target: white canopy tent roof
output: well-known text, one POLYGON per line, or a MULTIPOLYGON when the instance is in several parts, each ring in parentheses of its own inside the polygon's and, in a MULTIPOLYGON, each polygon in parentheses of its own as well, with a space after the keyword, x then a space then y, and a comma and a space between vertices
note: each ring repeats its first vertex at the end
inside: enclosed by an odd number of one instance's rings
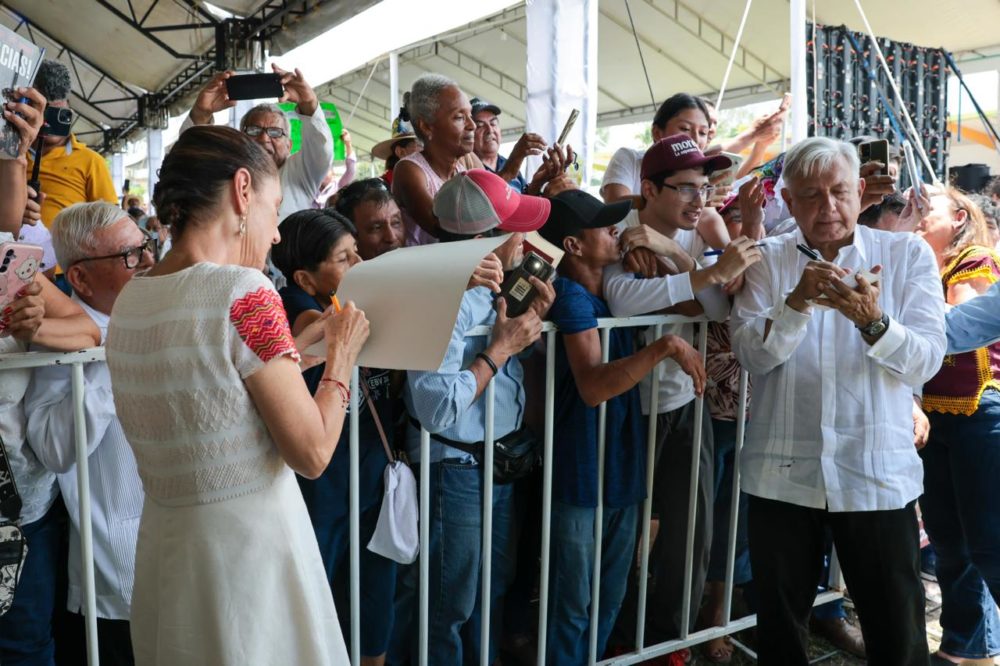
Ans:
MULTIPOLYGON (((191 103, 190 83, 212 71, 215 23, 230 15, 257 17, 280 30, 272 36, 272 53, 283 54, 377 4, 375 0, 220 0, 211 4, 202 0, 4 0, 0 5, 0 22, 29 36, 69 66, 74 76, 74 107, 80 116, 73 130, 89 144, 101 147, 103 130, 136 127, 138 98, 146 92, 172 92, 166 102, 176 114, 191 103)), ((711 95, 720 85, 745 3, 731 0, 653 0, 599 0, 599 126, 650 118, 657 102, 677 90, 711 95), (647 86, 639 56, 640 47, 648 70, 653 96, 647 86)), ((423 72, 436 71, 454 77, 469 94, 487 98, 503 108, 505 133, 513 136, 523 131, 526 71, 525 16, 523 3, 515 2, 503 11, 415 44, 385 43, 383 49, 399 53, 401 91, 423 72)), ((964 67, 995 67, 994 57, 1000 57, 1000 42, 994 27, 1000 24, 1000 5, 993 0, 912 0, 904 5, 894 0, 863 0, 875 33, 901 41, 953 50, 964 67)), ((789 0, 755 0, 728 87, 726 107, 773 98, 786 88, 789 74, 789 0)), ((360 152, 387 136, 391 119, 387 59, 380 60, 362 100, 360 93, 374 63, 370 62, 323 85, 321 96, 340 105, 344 118, 359 103, 350 127, 360 152)), ((818 23, 863 29, 853 1, 809 1, 809 16, 814 5, 818 23)), ((442 24, 448 25, 447 5, 431 0, 401 4, 393 19, 405 25, 417 17, 443 13, 442 24)), ((330 44, 326 52, 336 58, 338 44, 330 44)), ((308 73, 311 63, 300 63, 308 73)), ((379 32, 368 37, 378 42, 379 32)))
MULTIPOLYGON (((714 97, 722 81, 745 5, 733 0, 703 0, 698 7, 679 0, 607 0, 600 0, 598 34, 598 126, 651 119, 658 103, 674 92, 685 91, 714 97), (649 87, 644 77, 640 49, 649 75, 649 87)), ((526 95, 526 33, 524 5, 520 4, 425 41, 398 49, 400 92, 429 70, 453 77, 468 94, 492 101, 503 109, 504 136, 513 137, 524 131, 524 103, 526 95)), ((995 67, 1000 48, 995 26, 1000 24, 1000 5, 991 0, 913 0, 904 7, 893 0, 864 0, 863 5, 875 34, 899 41, 952 50, 960 64, 995 67)), ((789 87, 789 0, 757 0, 753 3, 723 105, 730 107, 779 97, 789 87)), ((357 104, 350 129, 361 154, 388 135, 391 120, 388 59, 384 57, 339 76, 321 86, 321 97, 337 103, 344 119, 357 104), (360 94, 374 66, 375 71, 362 99, 360 94)), ((865 29, 853 2, 846 0, 810 3, 806 12, 811 20, 814 5, 818 24, 847 26, 856 31, 865 29)))

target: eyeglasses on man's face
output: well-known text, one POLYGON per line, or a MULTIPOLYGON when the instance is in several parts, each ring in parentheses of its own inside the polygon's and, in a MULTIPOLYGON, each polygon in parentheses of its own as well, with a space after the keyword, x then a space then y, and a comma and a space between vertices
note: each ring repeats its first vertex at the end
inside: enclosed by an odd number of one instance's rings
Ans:
POLYGON ((253 138, 259 137, 263 132, 269 137, 273 139, 278 139, 286 136, 286 131, 280 127, 264 127, 256 125, 247 125, 243 130, 245 134, 253 138))
POLYGON ((699 188, 691 185, 684 185, 676 186, 663 182, 662 186, 676 191, 682 202, 688 203, 693 201, 699 197, 706 201, 712 197, 715 187, 711 185, 706 185, 699 188))
POLYGON ((155 245, 153 238, 146 238, 142 244, 131 248, 128 248, 118 253, 93 257, 86 257, 73 262, 72 266, 84 262, 121 258, 127 270, 135 269, 142 261, 144 251, 153 253, 155 245))

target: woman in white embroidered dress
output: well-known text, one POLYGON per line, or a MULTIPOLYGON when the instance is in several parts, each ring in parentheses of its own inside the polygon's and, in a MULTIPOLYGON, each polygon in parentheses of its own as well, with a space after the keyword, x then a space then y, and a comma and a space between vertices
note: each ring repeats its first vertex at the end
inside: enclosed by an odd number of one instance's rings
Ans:
POLYGON ((282 196, 274 163, 256 142, 230 128, 205 126, 184 132, 163 162, 153 201, 162 219, 173 227, 173 247, 160 263, 128 284, 114 306, 106 344, 117 412, 134 451, 146 496, 138 542, 131 626, 136 662, 146 665, 347 664, 348 660, 315 537, 292 471, 312 479, 321 474, 331 457, 345 419, 350 371, 369 331, 366 317, 349 302, 339 314, 326 313, 317 329, 327 340, 326 369, 314 399, 302 379, 298 353, 278 295, 262 272, 269 247, 279 239, 277 214, 282 196))

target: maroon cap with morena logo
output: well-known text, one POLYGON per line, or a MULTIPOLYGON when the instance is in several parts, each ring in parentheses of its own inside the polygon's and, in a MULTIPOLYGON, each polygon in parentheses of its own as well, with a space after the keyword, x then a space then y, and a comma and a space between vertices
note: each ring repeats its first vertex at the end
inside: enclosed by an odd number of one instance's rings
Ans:
POLYGON ((642 160, 640 176, 644 180, 665 172, 697 168, 704 168, 706 174, 730 167, 732 163, 731 159, 721 154, 717 155, 705 156, 699 148, 696 142, 685 134, 676 134, 662 139, 651 146, 646 152, 642 160))

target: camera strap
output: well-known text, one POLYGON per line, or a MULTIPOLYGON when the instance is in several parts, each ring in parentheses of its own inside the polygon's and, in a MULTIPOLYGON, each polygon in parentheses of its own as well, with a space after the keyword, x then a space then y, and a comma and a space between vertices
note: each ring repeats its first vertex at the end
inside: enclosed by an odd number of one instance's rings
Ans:
POLYGON ((8 460, 6 449, 2 436, 0 436, 0 516, 13 523, 19 522, 22 508, 22 501, 17 488, 13 473, 8 460))

